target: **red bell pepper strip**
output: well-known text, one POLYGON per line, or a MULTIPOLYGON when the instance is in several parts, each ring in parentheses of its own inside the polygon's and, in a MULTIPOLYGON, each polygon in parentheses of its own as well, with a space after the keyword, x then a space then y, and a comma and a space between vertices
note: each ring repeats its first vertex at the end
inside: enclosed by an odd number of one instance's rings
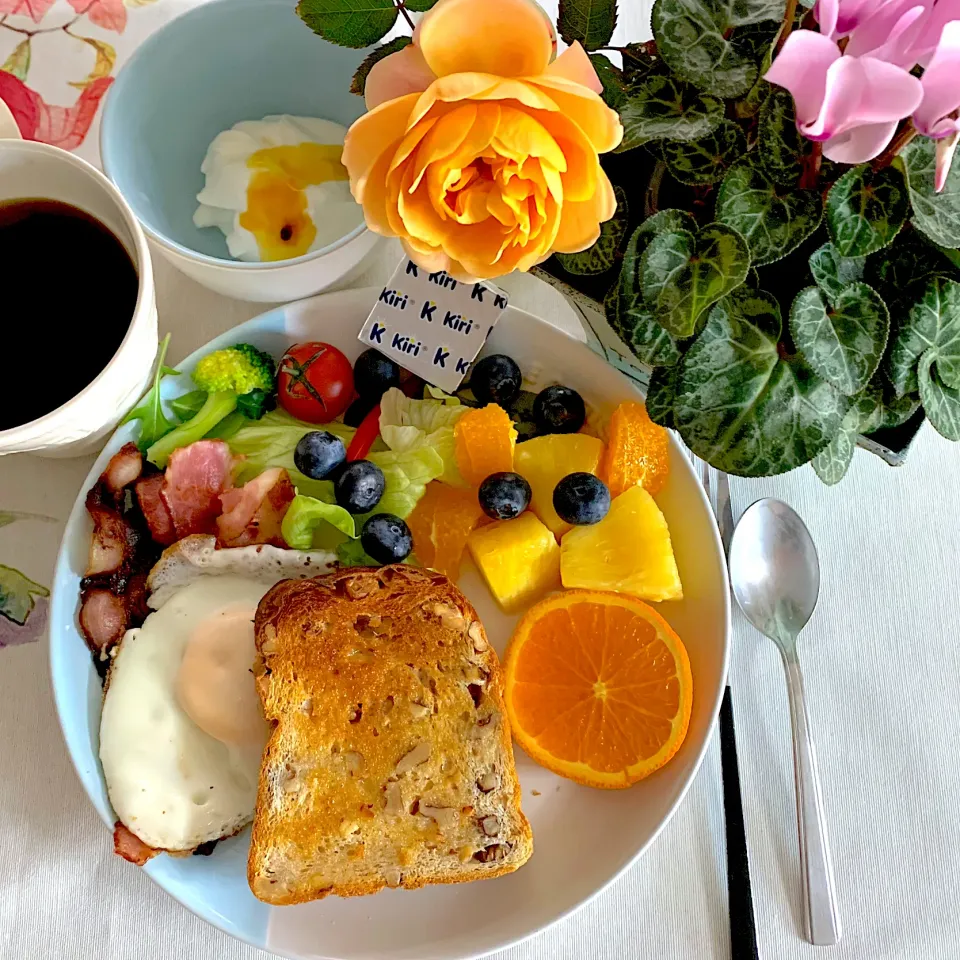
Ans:
POLYGON ((347 462, 364 459, 379 435, 380 404, 378 404, 364 417, 347 449, 347 462))

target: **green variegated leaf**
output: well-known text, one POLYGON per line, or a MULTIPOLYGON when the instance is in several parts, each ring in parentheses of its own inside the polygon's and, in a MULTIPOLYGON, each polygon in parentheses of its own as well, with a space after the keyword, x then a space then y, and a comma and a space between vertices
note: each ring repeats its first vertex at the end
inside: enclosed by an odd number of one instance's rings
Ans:
POLYGON ((831 486, 840 482, 847 473, 855 451, 858 431, 857 427, 858 415, 855 408, 851 408, 843 418, 839 431, 830 443, 813 458, 811 466, 824 484, 831 486))
POLYGON ((656 320, 650 311, 641 306, 634 306, 620 313, 620 323, 624 334, 623 338, 639 361, 654 367, 674 366, 681 358, 681 352, 675 340, 656 320))
POLYGON ((950 248, 960 247, 960 164, 952 164, 944 188, 939 194, 935 190, 936 147, 934 141, 919 136, 905 147, 896 161, 905 170, 914 217, 912 221, 915 227, 935 243, 950 248))
POLYGON ((739 119, 746 119, 756 116, 768 97, 775 88, 763 78, 771 66, 774 42, 780 30, 779 24, 768 22, 744 28, 737 32, 745 46, 747 42, 752 43, 754 59, 758 61, 759 66, 757 79, 747 93, 733 104, 735 116, 739 119))
POLYGON ((622 71, 612 64, 604 54, 594 53, 589 56, 603 88, 602 96, 606 104, 614 110, 618 110, 626 100, 626 89, 622 71))
POLYGON ((851 169, 840 178, 829 191, 826 204, 827 223, 834 243, 842 256, 857 257, 869 255, 891 244, 905 223, 909 212, 909 200, 905 178, 898 168, 891 166, 874 172, 869 165, 865 164, 851 169))
POLYGON ((808 287, 795 298, 790 315, 790 329, 793 340, 815 372, 847 396, 853 396, 865 388, 877 370, 886 348, 890 327, 890 319, 886 305, 874 290, 861 281, 845 287, 831 306, 819 287, 808 287))
POLYGON ((858 433, 866 434, 878 429, 883 425, 884 417, 884 402, 881 384, 882 374, 878 373, 862 392, 853 398, 853 404, 852 409, 856 415, 856 429, 858 433))
POLYGON ((644 298, 657 321, 674 337, 682 339, 694 335, 702 315, 711 306, 743 283, 750 265, 749 251, 745 240, 737 231, 723 224, 715 223, 703 227, 696 235, 687 231, 671 232, 655 237, 644 252, 641 263, 641 287, 644 298))
POLYGON ((624 132, 623 141, 617 149, 619 153, 634 148, 650 141, 659 139, 692 140, 706 136, 719 125, 723 117, 723 103, 715 97, 702 94, 694 87, 672 77, 653 74, 630 87, 627 100, 619 110, 624 132))
POLYGON ((587 51, 592 51, 609 44, 617 21, 617 0, 560 0, 557 27, 562 40, 569 46, 578 40, 587 51))
POLYGON ((782 184, 795 185, 801 173, 801 159, 811 143, 801 137, 797 128, 793 97, 788 91, 780 87, 772 87, 759 112, 757 164, 775 181, 782 184))
POLYGON ((697 224, 692 215, 684 211, 672 208, 663 210, 646 219, 632 234, 625 248, 621 272, 622 284, 620 288, 621 309, 629 309, 644 303, 643 298, 640 272, 642 255, 654 237, 666 233, 680 231, 696 232, 697 224))
POLYGON ((905 317, 900 318, 888 356, 886 372, 899 397, 918 389, 917 368, 921 358, 927 353, 936 364, 938 376, 949 388, 960 388, 960 282, 936 277, 930 280, 921 297, 905 317))
POLYGON ((299 0, 296 10, 301 19, 316 33, 330 42, 344 47, 363 48, 375 44, 387 34, 396 21, 398 10, 392 0, 299 0))
POLYGON ((759 75, 751 44, 738 42, 732 34, 735 27, 770 20, 778 20, 782 17, 785 4, 774 0, 656 0, 652 13, 652 25, 658 51, 672 71, 707 92, 723 97, 736 97, 747 93, 759 75))
POLYGON ((627 81, 635 83, 654 71, 663 71, 663 61, 651 51, 652 43, 640 43, 630 43, 621 49, 624 76, 627 81))
POLYGON ((960 390, 947 386, 939 374, 939 365, 935 353, 931 349, 921 357, 918 367, 918 378, 920 398, 926 415, 936 430, 948 440, 956 441, 960 440, 960 390))
POLYGON ((700 185, 714 183, 722 179, 730 167, 746 153, 746 140, 739 126, 731 121, 723 119, 719 126, 705 138, 687 142, 667 140, 662 143, 662 154, 670 173, 678 180, 689 185, 700 185))
POLYGON ((743 288, 723 300, 711 310, 707 324, 685 355, 681 364, 674 407, 675 426, 694 453, 726 473, 745 476, 767 476, 782 473, 808 462, 829 444, 838 431, 851 401, 815 374, 801 358, 781 358, 779 343, 782 325, 778 302, 771 295, 743 288))
POLYGON ((679 371, 679 366, 661 367, 654 370, 649 383, 646 398, 646 406, 648 414, 652 421, 668 429, 674 429, 674 419, 673 415, 676 390, 676 384, 679 371))
POLYGON ((865 258, 847 258, 840 255, 833 243, 827 242, 811 254, 808 261, 813 278, 830 302, 834 303, 845 287, 862 279, 866 263, 865 258))
POLYGON ((400 36, 376 48, 363 60, 353 76, 350 87, 350 93, 364 96, 366 79, 373 67, 381 60, 411 44, 411 38, 407 36, 400 36))
POLYGON ((771 177, 746 160, 734 166, 725 177, 718 193, 716 205, 716 218, 736 230, 747 239, 754 264, 768 264, 783 258, 795 249, 818 228, 822 217, 822 204, 819 193, 813 190, 780 190, 771 177))
POLYGON ((626 192, 620 186, 613 186, 617 202, 617 209, 613 218, 601 224, 599 239, 587 250, 571 254, 558 253, 556 256, 562 267, 569 273, 576 275, 592 275, 604 273, 612 267, 625 232, 629 216, 626 192))
POLYGON ((901 232, 891 246, 868 258, 864 278, 884 297, 894 318, 905 315, 922 294, 929 281, 936 276, 947 278, 960 279, 960 270, 955 268, 942 249, 934 245, 915 229, 910 228, 901 232))

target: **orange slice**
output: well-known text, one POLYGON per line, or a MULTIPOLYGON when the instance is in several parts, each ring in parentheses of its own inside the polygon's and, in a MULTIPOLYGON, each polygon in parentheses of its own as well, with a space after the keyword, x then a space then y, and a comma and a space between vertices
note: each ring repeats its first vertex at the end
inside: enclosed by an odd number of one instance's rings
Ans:
POLYGON ((659 769, 677 753, 685 737, 691 716, 693 688, 689 659, 680 638, 652 607, 632 597, 596 591, 569 590, 549 596, 530 609, 520 622, 506 652, 505 704, 515 738, 532 759, 551 771, 585 785, 609 789, 628 787, 659 769))
POLYGON ((407 520, 413 539, 414 554, 424 566, 437 570, 453 580, 459 578, 461 558, 471 532, 483 515, 475 492, 458 489, 436 481, 428 484, 426 491, 407 520))
POLYGON ((608 428, 609 440, 600 473, 610 490, 611 497, 615 497, 631 486, 641 485, 652 495, 656 495, 663 487, 669 474, 669 442, 666 429, 651 421, 643 404, 631 400, 620 404, 611 416, 608 428))
POLYGON ((494 403, 481 408, 472 410, 460 417, 455 426, 455 445, 457 464, 464 479, 476 489, 492 473, 513 471, 513 462, 517 433, 507 412, 494 403))

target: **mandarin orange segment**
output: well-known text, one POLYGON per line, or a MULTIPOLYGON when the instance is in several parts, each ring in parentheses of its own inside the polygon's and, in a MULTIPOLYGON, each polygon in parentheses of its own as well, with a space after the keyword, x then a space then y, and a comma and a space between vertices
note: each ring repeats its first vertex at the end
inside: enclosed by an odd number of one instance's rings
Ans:
POLYGON ((430 483, 411 515, 406 519, 413 538, 413 547, 415 555, 424 566, 437 570, 453 580, 459 578, 461 558, 470 534, 483 515, 475 492, 462 490, 436 481, 430 483))
POLYGON ((632 401, 620 403, 611 416, 608 428, 609 439, 600 474, 607 484, 613 498, 632 486, 640 484, 652 495, 656 495, 663 487, 669 474, 669 439, 665 429, 651 420, 643 404, 632 401))
POLYGON ((457 464, 461 474, 468 484, 476 488, 490 475, 497 472, 512 471, 517 432, 507 412, 496 404, 490 404, 482 408, 471 410, 457 420, 455 428, 455 445, 457 464))
POLYGON ((688 656, 680 638, 652 607, 632 597, 597 591, 568 590, 548 597, 530 609, 519 624, 507 650, 505 664, 505 704, 515 738, 532 759, 553 772, 589 786, 612 789, 628 787, 663 766, 677 753, 686 735, 692 710, 693 684, 688 656))

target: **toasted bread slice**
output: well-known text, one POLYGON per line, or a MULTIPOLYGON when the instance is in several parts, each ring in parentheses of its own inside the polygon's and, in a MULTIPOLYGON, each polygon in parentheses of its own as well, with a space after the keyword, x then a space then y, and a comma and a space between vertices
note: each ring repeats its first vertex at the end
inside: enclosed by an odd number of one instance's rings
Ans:
POLYGON ((430 883, 452 883, 497 876, 518 869, 532 854, 532 832, 522 811, 498 660, 471 605, 452 582, 440 574, 400 565, 380 568, 354 568, 304 581, 282 581, 263 597, 256 615, 257 683, 266 718, 276 724, 264 753, 248 866, 249 887, 260 900, 277 905, 300 903, 333 894, 349 896, 373 893, 386 886, 414 888, 430 883))

